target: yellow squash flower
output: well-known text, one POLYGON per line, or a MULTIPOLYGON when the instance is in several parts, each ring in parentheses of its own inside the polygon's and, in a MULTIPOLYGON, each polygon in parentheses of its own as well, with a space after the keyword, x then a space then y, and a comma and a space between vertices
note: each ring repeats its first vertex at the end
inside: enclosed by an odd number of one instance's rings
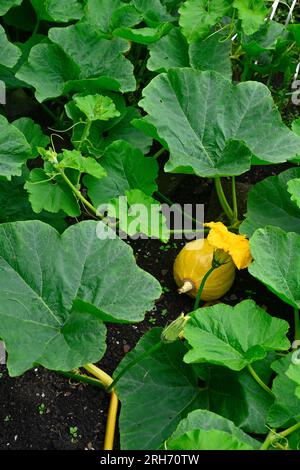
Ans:
POLYGON ((203 224, 211 229, 207 237, 209 244, 218 249, 222 249, 231 256, 234 263, 238 269, 243 269, 249 266, 252 261, 252 257, 250 252, 249 241, 246 237, 242 235, 238 235, 230 232, 224 224, 220 222, 211 222, 209 223, 203 224))

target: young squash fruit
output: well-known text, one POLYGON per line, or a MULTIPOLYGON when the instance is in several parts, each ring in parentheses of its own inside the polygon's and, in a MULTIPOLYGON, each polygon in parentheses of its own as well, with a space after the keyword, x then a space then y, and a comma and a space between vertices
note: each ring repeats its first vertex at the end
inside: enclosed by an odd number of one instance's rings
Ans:
MULTIPOLYGON (((175 282, 179 288, 178 293, 186 293, 190 296, 196 298, 201 282, 204 276, 212 266, 213 257, 215 248, 205 239, 200 239, 187 243, 178 255, 175 261, 173 271, 175 282)), ((206 282, 201 296, 201 300, 208 301, 216 300, 223 296, 231 287, 234 281, 235 275, 235 265, 231 259, 225 264, 223 264, 211 273, 206 282)))

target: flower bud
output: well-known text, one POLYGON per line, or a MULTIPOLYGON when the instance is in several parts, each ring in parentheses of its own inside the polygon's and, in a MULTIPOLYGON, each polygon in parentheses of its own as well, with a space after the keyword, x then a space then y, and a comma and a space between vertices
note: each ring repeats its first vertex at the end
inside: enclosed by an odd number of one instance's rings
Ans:
POLYGON ((58 163, 57 154, 53 149, 49 148, 50 149, 45 149, 41 147, 39 147, 37 148, 40 155, 44 160, 49 162, 53 164, 57 164, 58 163))
POLYGON ((183 331, 185 325, 190 318, 187 314, 185 316, 183 312, 179 317, 170 324, 164 328, 164 329, 161 335, 161 341, 164 343, 171 343, 176 341, 180 336, 183 331))
POLYGON ((231 256, 223 250, 221 249, 215 249, 213 256, 212 266, 215 268, 217 268, 231 261, 231 256))

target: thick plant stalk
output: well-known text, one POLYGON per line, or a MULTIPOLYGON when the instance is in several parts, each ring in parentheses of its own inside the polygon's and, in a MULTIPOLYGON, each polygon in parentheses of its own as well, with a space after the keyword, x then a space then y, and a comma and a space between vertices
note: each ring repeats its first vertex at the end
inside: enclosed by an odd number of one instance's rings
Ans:
POLYGON ((87 371, 95 377, 102 383, 106 390, 110 392, 111 396, 106 427, 104 446, 104 450, 113 450, 114 440, 116 425, 118 409, 118 398, 113 388, 109 389, 113 384, 113 379, 109 375, 93 364, 88 364, 84 366, 87 371))
POLYGON ((211 273, 216 269, 216 266, 212 266, 207 272, 204 276, 201 282, 197 295, 194 306, 194 310, 196 310, 199 308, 201 296, 202 293, 206 282, 211 273))
POLYGON ((81 150, 83 143, 86 141, 89 134, 92 123, 92 122, 88 120, 85 124, 85 125, 80 142, 78 148, 78 150, 81 150))
POLYGON ((233 216, 234 220, 233 223, 237 222, 238 220, 238 206, 237 201, 236 184, 236 180, 234 175, 232 178, 232 191, 233 209, 233 216))
POLYGON ((282 437, 285 437, 296 431, 300 429, 300 422, 299 422, 294 425, 288 428, 280 433, 278 434, 282 437))
POLYGON ((268 434, 265 440, 260 448, 260 450, 268 450, 270 446, 271 445, 274 438, 274 434, 276 433, 276 430, 271 430, 268 434))
POLYGON ((63 170, 60 170, 60 173, 62 177, 66 183, 77 197, 82 203, 92 211, 95 215, 101 219, 102 218, 101 214, 99 214, 97 210, 81 193, 73 184, 66 175, 63 170))
POLYGON ((226 215, 231 222, 233 221, 234 217, 233 211, 230 206, 225 195, 220 178, 215 178, 215 186, 218 198, 222 208, 224 211, 226 215))
POLYGON ((93 364, 86 364, 84 367, 84 369, 99 380, 103 385, 106 390, 111 384, 112 384, 113 380, 109 375, 93 364))
POLYGON ((94 378, 92 378, 86 375, 73 372, 70 372, 58 371, 58 373, 76 382, 85 383, 89 385, 92 385, 101 388, 105 388, 103 384, 98 379, 94 378))
POLYGON ((152 158, 157 160, 165 151, 165 148, 161 148, 160 150, 155 153, 152 157, 152 158))
POLYGON ((119 404, 117 395, 113 390, 111 393, 110 406, 109 404, 108 416, 107 420, 105 437, 104 446, 104 450, 113 450, 115 433, 117 417, 118 409, 118 404, 119 404))
POLYGON ((300 422, 299 422, 294 425, 279 433, 276 432, 276 429, 271 429, 265 440, 260 448, 260 450, 268 450, 270 446, 273 442, 275 442, 280 439, 284 438, 296 431, 300 429, 300 422))

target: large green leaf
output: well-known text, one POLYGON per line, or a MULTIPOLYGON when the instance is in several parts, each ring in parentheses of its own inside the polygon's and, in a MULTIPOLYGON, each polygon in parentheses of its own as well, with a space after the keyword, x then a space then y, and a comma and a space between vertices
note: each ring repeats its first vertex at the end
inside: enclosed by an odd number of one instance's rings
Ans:
POLYGON ((28 199, 28 195, 24 187, 25 182, 28 177, 28 170, 24 168, 22 176, 18 177, 13 177, 10 182, 6 180, 0 181, 0 223, 19 221, 32 220, 38 219, 50 224, 60 232, 64 231, 67 226, 65 220, 64 221, 65 213, 53 214, 43 211, 38 215, 33 212, 31 205, 28 199))
POLYGON ((141 119, 134 119, 132 122, 133 125, 142 132, 143 132, 152 139, 157 140, 163 147, 167 148, 168 146, 165 140, 160 137, 157 132, 157 130, 153 124, 151 123, 150 118, 149 116, 146 116, 141 119))
POLYGON ((289 326, 287 322, 273 317, 268 314, 251 300, 246 300, 233 307, 223 304, 199 309, 193 313, 192 317, 185 327, 184 334, 191 348, 184 358, 185 362, 192 363, 207 362, 225 366, 233 370, 240 370, 251 363, 264 358, 269 350, 285 350, 289 348, 289 342, 286 336, 289 326))
POLYGON ((298 348, 293 354, 292 358, 292 362, 286 371, 286 373, 287 377, 294 381, 297 385, 295 392, 296 397, 300 400, 300 349, 298 348))
POLYGON ((269 9, 266 8, 266 4, 265 0, 255 0, 253 3, 253 0, 234 0, 233 5, 238 11, 238 15, 242 22, 242 27, 246 34, 250 35, 256 32, 263 23, 268 13, 269 9))
POLYGON ((0 224, 0 284, 1 294, 0 317, 0 336, 5 342, 8 352, 8 367, 11 374, 15 376, 24 372, 35 364, 40 364, 51 369, 70 370, 91 361, 96 361, 100 359, 104 351, 103 343, 105 331, 101 319, 116 322, 134 322, 142 320, 145 312, 152 307, 154 301, 161 293, 160 286, 154 278, 137 267, 131 249, 119 239, 100 239, 97 235, 101 230, 102 222, 86 221, 71 227, 61 236, 51 226, 35 221, 0 224))
POLYGON ((50 138, 43 134, 42 130, 39 124, 37 124, 31 119, 26 117, 22 117, 14 121, 12 124, 20 130, 24 135, 27 141, 31 147, 31 158, 36 158, 39 154, 38 147, 46 147, 50 142, 50 138))
POLYGON ((289 449, 299 451, 300 449, 300 430, 298 429, 299 430, 295 431, 287 437, 289 446, 289 449))
POLYGON ((173 28, 169 33, 153 44, 149 45, 150 57, 147 63, 147 68, 152 71, 160 72, 164 72, 173 67, 189 67, 188 43, 182 34, 179 28, 173 28))
POLYGON ((12 7, 20 5, 22 2, 22 0, 0 0, 0 16, 2 16, 12 7))
POLYGON ((129 27, 118 28, 114 31, 114 35, 124 39, 128 41, 136 42, 137 43, 146 45, 154 43, 158 41, 162 37, 169 32, 172 27, 171 23, 165 23, 155 28, 147 28, 149 27, 141 28, 127 28, 129 27))
POLYGON ((45 210, 52 213, 56 213, 62 211, 71 217, 78 217, 81 213, 80 207, 77 200, 72 191, 60 175, 58 175, 54 178, 50 176, 48 172, 41 168, 35 168, 30 173, 29 177, 24 186, 29 195, 29 200, 31 204, 33 211, 38 214, 45 210))
POLYGON ((143 16, 144 21, 148 26, 153 27, 160 25, 162 23, 167 22, 173 20, 172 16, 168 14, 166 7, 161 0, 132 0, 132 2, 135 7, 143 16))
POLYGON ((195 410, 188 414, 186 418, 181 421, 175 431, 172 435, 168 443, 172 440, 179 438, 181 435, 191 431, 198 430, 209 431, 211 430, 222 431, 236 438, 241 442, 250 446, 253 448, 259 448, 260 443, 246 434, 231 421, 213 412, 205 410, 195 410))
MULTIPOLYGON (((185 418, 190 411, 202 409, 208 409, 234 422, 236 426, 241 427, 247 432, 265 434, 269 431, 265 425, 268 412, 273 400, 257 383, 246 369, 238 373, 223 367, 204 364, 194 366, 185 364, 182 359, 186 350, 181 342, 177 342, 172 344, 166 345, 135 366, 126 373, 117 385, 117 389, 122 405, 120 420, 121 444, 123 449, 158 449, 175 429, 181 419, 185 418), (195 374, 202 380, 198 384, 195 374)), ((122 362, 116 374, 132 360, 142 354, 159 341, 161 330, 155 329, 146 334, 140 341, 135 349, 122 362)), ((272 372, 269 366, 272 354, 271 352, 265 360, 256 362, 253 367, 263 380, 268 384, 272 372)), ((224 424, 224 418, 220 418, 223 422, 214 428, 215 421, 204 414, 201 422, 205 422, 208 429, 219 429, 234 433, 234 428, 232 424, 224 424)), ((186 424, 193 426, 193 422, 188 419, 186 424)))
POLYGON ((287 372, 292 362, 291 353, 289 355, 275 362, 272 366, 273 370, 278 374, 273 383, 272 390, 275 396, 275 401, 270 410, 268 420, 269 426, 280 427, 287 427, 294 424, 300 420, 300 398, 296 398, 296 384, 292 379, 287 376, 287 372))
POLYGON ((165 167, 166 171, 181 173, 194 173, 200 176, 211 177, 240 174, 250 169, 251 153, 257 157, 255 161, 282 162, 297 156, 300 151, 300 138, 293 133, 282 123, 280 115, 275 108, 269 91, 263 84, 256 82, 245 82, 235 86, 215 72, 202 72, 190 69, 170 69, 168 73, 159 75, 143 91, 144 99, 139 103, 149 115, 146 121, 156 128, 159 136, 166 142, 170 151, 170 159, 165 167))
POLYGON ((288 27, 288 29, 292 32, 294 36, 298 46, 300 45, 300 27, 299 23, 294 23, 296 24, 290 24, 288 27))
MULTIPOLYGON (((162 347, 159 351, 153 352, 150 356, 128 371, 117 385, 117 391, 122 405, 120 419, 120 428, 121 448, 125 450, 134 449, 153 450, 158 449, 176 428, 181 419, 186 417, 189 411, 196 408, 207 408, 207 397, 205 392, 198 387, 197 378, 191 367, 182 362, 182 358, 185 352, 185 347, 179 341, 162 347)), ((155 328, 146 334, 139 342, 135 349, 125 357, 118 368, 117 373, 131 361, 151 347, 160 340, 161 329, 155 328)))
POLYGON ((114 103, 112 99, 107 96, 103 96, 98 94, 92 95, 83 95, 77 94, 73 99, 75 104, 80 111, 86 116, 89 121, 95 121, 99 120, 103 121, 107 121, 113 118, 120 116, 120 112, 116 108, 114 103))
POLYGON ((299 288, 300 282, 300 235, 292 232, 287 233, 276 227, 266 227, 268 228, 256 230, 250 241, 251 251, 254 261, 248 268, 250 273, 262 282, 273 292, 284 301, 296 308, 300 308, 300 292, 299 288))
POLYGON ((101 157, 106 147, 117 140, 124 140, 136 148, 139 148, 144 154, 148 153, 153 140, 148 137, 145 133, 137 129, 132 123, 132 121, 141 117, 139 110, 134 106, 126 107, 125 99, 122 95, 106 91, 105 96, 111 98, 115 105, 116 109, 120 115, 107 121, 92 121, 90 129, 88 139, 84 142, 81 142, 85 128, 85 124, 79 122, 86 120, 84 114, 78 109, 73 100, 65 105, 65 109, 68 116, 76 125, 73 130, 72 142, 77 149, 80 142, 81 148, 86 154, 93 155, 97 158, 101 157))
MULTIPOLYGON (((291 200, 296 203, 299 209, 300 209, 300 178, 298 177, 299 178, 291 179, 288 183, 288 192, 289 192, 291 196, 291 200)), ((300 172, 299 171, 298 176, 300 176, 300 172)), ((299 218, 300 216, 300 210, 299 212, 299 218)))
POLYGON ((190 62, 192 68, 200 70, 210 70, 218 72, 226 78, 231 79, 232 75, 231 61, 230 58, 232 43, 231 39, 225 37, 223 31, 212 35, 202 40, 197 40, 190 44, 189 49, 190 62))
MULTIPOLYGON (((18 79, 16 75, 20 68, 27 60, 30 52, 33 47, 38 44, 44 43, 48 43, 48 39, 46 36, 39 34, 35 34, 29 38, 26 42, 22 43, 19 42, 15 44, 18 46, 22 53, 21 57, 15 67, 11 69, 0 65, 0 77, 5 83, 8 88, 27 88, 31 86, 26 83, 18 79)), ((34 18, 34 24, 36 21, 35 16, 34 18)), ((24 16, 24 11, 21 15, 24 16)), ((33 28, 29 28, 30 30, 33 28)))
POLYGON ((264 52, 276 49, 277 44, 280 39, 284 36, 285 32, 285 27, 283 24, 272 21, 266 21, 256 33, 250 36, 244 35, 242 37, 242 41, 243 47, 246 51, 248 55, 253 56, 257 56, 263 52, 264 52))
MULTIPOLYGON (((266 434, 268 431, 266 424, 269 409, 273 403, 272 397, 261 388, 246 368, 239 372, 234 371, 228 368, 209 364, 196 364, 199 376, 204 382, 207 389, 209 405, 210 410, 226 418, 231 420, 238 426, 247 432, 258 434, 266 434)), ((269 385, 272 374, 270 364, 274 359, 274 354, 272 351, 264 360, 253 363, 252 366, 261 379, 269 385)))
POLYGON ((10 68, 15 66, 21 56, 21 50, 15 45, 8 41, 4 28, 0 25, 0 47, 1 49, 0 64, 10 68))
POLYGON ((98 179, 98 180, 106 177, 106 172, 102 166, 92 157, 83 157, 79 151, 75 150, 63 150, 62 154, 59 155, 59 162, 56 168, 60 169, 64 169, 68 168, 76 170, 80 173, 89 175, 98 179))
POLYGON ((31 147, 22 132, 13 125, 8 123, 8 122, 4 116, 0 115, 0 176, 3 176, 10 180, 12 176, 20 176, 22 172, 22 165, 31 157, 31 147))
POLYGON ((93 155, 97 158, 102 156, 107 146, 117 140, 124 140, 136 148, 140 149, 144 154, 148 153, 153 140, 148 137, 145 133, 137 129, 131 122, 141 117, 139 110, 135 107, 127 107, 123 96, 119 94, 113 93, 107 91, 104 95, 111 98, 115 105, 116 109, 120 115, 107 121, 93 121, 90 126, 88 139, 84 142, 81 141, 85 131, 85 124, 79 122, 86 120, 85 116, 77 107, 73 101, 66 104, 65 109, 68 116, 76 125, 73 130, 72 142, 77 149, 80 144, 82 150, 89 155, 93 155))
POLYGON ((82 6, 80 1, 76 0, 30 0, 36 12, 39 19, 42 20, 60 22, 68 22, 72 20, 80 19, 83 15, 83 11, 82 6))
POLYGON ((122 92, 135 90, 135 80, 133 74, 133 65, 122 55, 128 51, 130 45, 121 39, 116 38, 109 40, 100 32, 87 23, 79 23, 63 28, 52 28, 49 32, 49 38, 56 44, 61 47, 68 56, 77 64, 80 69, 80 79, 100 77, 109 77, 117 81, 120 85, 122 92))
POLYGON ((300 135, 300 118, 295 119, 292 123, 292 126, 291 126, 294 133, 297 133, 295 134, 300 135))
POLYGON ((101 160, 101 164, 107 173, 107 177, 100 180, 96 178, 88 176, 84 178, 84 183, 88 189, 88 194, 92 201, 95 207, 108 202, 112 199, 120 196, 124 196, 126 191, 133 189, 139 189, 147 195, 151 196, 157 189, 155 181, 158 175, 158 165, 155 159, 145 157, 139 150, 132 147, 124 141, 116 141, 107 147, 101 160))
POLYGON ((149 46, 150 52, 150 57, 147 64, 148 69, 159 72, 165 72, 171 68, 178 67, 190 67, 200 70, 212 70, 220 73, 227 78, 231 78, 232 73, 231 68, 230 54, 232 41, 224 38, 223 32, 216 33, 203 40, 197 40, 189 45, 186 41, 179 28, 174 28, 165 36, 157 42, 149 46))
POLYGON ((16 76, 36 89, 36 97, 39 101, 60 96, 67 93, 71 90, 88 92, 92 93, 102 89, 130 91, 135 89, 135 80, 133 74, 133 65, 122 55, 128 51, 129 45, 120 38, 107 39, 105 35, 86 23, 78 23, 65 28, 52 28, 49 32, 49 37, 56 44, 38 44, 31 49, 27 62, 21 67, 16 76))
POLYGON ((182 28, 183 33, 189 42, 192 42, 197 39, 202 38, 208 35, 212 26, 215 26, 216 22, 226 14, 230 7, 230 0, 215 0, 212 2, 209 0, 186 0, 180 8, 180 19, 179 23, 182 28))
POLYGON ((37 100, 41 102, 49 98, 56 98, 64 93, 66 84, 71 80, 76 80, 79 75, 79 69, 65 53, 57 46, 53 44, 37 44, 31 50, 28 59, 19 70, 16 74, 17 78, 33 86, 36 90, 35 95, 37 100))
POLYGON ((166 444, 166 448, 169 450, 255 450, 250 445, 240 440, 236 437, 226 432, 218 430, 207 430, 199 429, 197 430, 189 431, 177 437, 178 438, 171 437, 166 444))
POLYGON ((85 9, 85 18, 89 23, 98 27, 102 31, 106 33, 112 33, 116 28, 123 27, 129 27, 139 23, 142 19, 142 15, 136 9, 133 5, 124 4, 124 2, 120 0, 88 0, 85 9))
POLYGON ((246 218, 240 226, 240 233, 247 235, 249 237, 259 228, 264 228, 268 225, 278 226, 283 230, 287 232, 295 232, 300 234, 300 210, 295 203, 291 199, 288 189, 288 185, 289 181, 300 177, 300 168, 294 167, 276 176, 271 176, 256 184, 251 190, 248 197, 246 218))

